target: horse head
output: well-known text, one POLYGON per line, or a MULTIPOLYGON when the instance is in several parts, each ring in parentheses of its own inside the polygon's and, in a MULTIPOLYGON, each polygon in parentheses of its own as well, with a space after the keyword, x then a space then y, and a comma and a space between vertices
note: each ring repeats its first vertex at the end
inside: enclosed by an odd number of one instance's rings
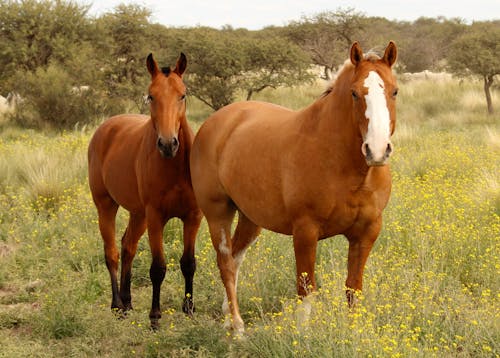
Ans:
POLYGON ((390 138, 394 131, 396 122, 396 112, 395 101, 398 91, 395 78, 391 69, 397 59, 397 49, 395 44, 391 41, 386 48, 382 58, 372 54, 364 55, 361 48, 357 42, 352 45, 350 53, 350 60, 354 67, 354 72, 351 90, 355 119, 358 123, 362 139, 361 151, 368 165, 372 166, 385 165, 393 150, 390 138))
POLYGON ((163 157, 174 157, 177 153, 179 146, 179 140, 178 138, 181 121, 185 116, 186 106, 185 102, 186 96, 186 87, 182 80, 182 76, 186 68, 187 60, 185 55, 181 53, 173 70, 167 67, 160 69, 152 54, 147 57, 147 66, 148 70, 151 75, 151 83, 149 86, 148 99, 150 106, 151 119, 156 130, 158 136, 156 144, 158 149, 163 157))

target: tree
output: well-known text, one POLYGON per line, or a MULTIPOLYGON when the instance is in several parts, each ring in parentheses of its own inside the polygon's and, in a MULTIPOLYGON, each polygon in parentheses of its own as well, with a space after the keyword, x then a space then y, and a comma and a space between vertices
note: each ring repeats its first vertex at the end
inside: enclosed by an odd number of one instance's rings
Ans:
POLYGON ((305 51, 310 54, 313 63, 323 67, 324 79, 330 79, 332 70, 344 61, 348 50, 362 29, 362 20, 364 16, 357 12, 352 7, 347 9, 339 9, 335 12, 322 12, 311 17, 304 16, 301 20, 289 23, 287 33, 288 37, 305 51))
POLYGON ((72 127, 77 123, 88 123, 104 112, 102 93, 98 86, 100 82, 99 61, 96 57, 94 45, 99 36, 93 21, 87 17, 88 6, 81 6, 71 1, 21 0, 0 2, 0 69, 0 92, 17 92, 22 99, 16 107, 16 112, 11 115, 17 123, 27 126, 66 128, 72 127))
POLYGON ((500 21, 493 22, 474 23, 464 35, 457 39, 452 46, 448 58, 450 69, 457 74, 464 74, 469 73, 483 77, 485 95, 487 104, 488 113, 493 114, 494 111, 490 89, 494 81, 494 77, 500 73, 500 21))
POLYGON ((457 38, 461 36, 466 27, 462 19, 447 19, 443 17, 433 18, 428 18, 422 17, 410 24, 406 24, 402 30, 403 34, 403 41, 400 47, 400 60, 404 65, 407 72, 420 72, 426 70, 442 70, 444 61, 452 43, 457 38))
POLYGON ((88 5, 82 6, 70 1, 29 0, 9 1, 0 1, 0 69, 0 92, 12 91, 16 83, 16 71, 34 71, 40 67, 46 68, 50 63, 58 62, 62 63, 70 60, 80 55, 80 49, 90 47, 90 40, 93 36, 91 23, 87 17, 88 5))
POLYGON ((133 101, 138 109, 142 109, 142 98, 149 76, 145 68, 146 56, 152 51, 149 45, 150 40, 149 21, 151 10, 142 6, 134 4, 130 5, 120 4, 113 11, 102 16, 99 20, 99 25, 104 33, 107 41, 101 50, 104 65, 103 70, 105 78, 105 85, 110 99, 119 102, 133 101))
POLYGON ((186 79, 190 93, 215 110, 233 102, 239 92, 244 91, 248 100, 254 94, 266 88, 284 85, 292 85, 309 80, 311 76, 308 71, 310 61, 303 51, 282 37, 273 38, 257 35, 246 30, 234 30, 230 28, 219 30, 203 27, 191 29, 177 32, 178 39, 171 42, 176 44, 177 51, 184 51, 188 57, 188 72, 186 79))
POLYGON ((246 99, 250 100, 253 94, 257 93, 267 88, 276 88, 280 86, 293 86, 305 82, 310 82, 312 75, 309 70, 310 64, 310 59, 308 55, 297 46, 284 38, 274 37, 259 37, 248 38, 244 43, 244 54, 245 58, 244 65, 244 70, 241 87, 246 93, 246 99))
POLYGON ((204 27, 199 27, 181 32, 177 40, 177 53, 182 51, 188 56, 188 70, 185 78, 190 94, 195 96, 210 107, 216 110, 234 101, 239 85, 240 75, 244 69, 243 46, 237 39, 226 32, 204 27))

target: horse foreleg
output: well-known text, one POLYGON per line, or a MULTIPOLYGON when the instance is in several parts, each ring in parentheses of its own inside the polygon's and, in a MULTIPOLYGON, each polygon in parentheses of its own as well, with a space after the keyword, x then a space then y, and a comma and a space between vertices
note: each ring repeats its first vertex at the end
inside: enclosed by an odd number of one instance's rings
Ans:
POLYGON ((381 228, 381 221, 377 221, 364 230, 363 230, 362 234, 357 235, 355 234, 347 235, 349 243, 348 260, 348 273, 346 283, 346 296, 349 307, 354 307, 356 299, 355 293, 362 290, 364 268, 370 252, 377 238, 381 228))
POLYGON ((316 290, 315 271, 316 252, 317 248, 318 234, 318 227, 308 220, 303 220, 296 223, 293 230, 293 239, 296 262, 296 278, 298 295, 303 299, 303 301, 297 312, 298 325, 301 326, 309 321, 310 312, 312 308, 310 300, 306 296, 310 293, 316 290))
POLYGON ((316 226, 307 221, 303 221, 294 225, 293 234, 293 239, 296 262, 297 291, 299 296, 304 297, 316 289, 316 284, 314 272, 315 268, 316 255, 318 236, 318 230, 316 226))
POLYGON ((196 269, 195 250, 195 245, 196 237, 200 224, 202 216, 201 212, 198 209, 189 214, 186 218, 183 218, 183 233, 184 249, 183 254, 180 260, 180 265, 185 281, 185 294, 182 307, 183 312, 190 316, 192 316, 194 312, 193 291, 193 280, 196 269))
POLYGON ((147 222, 149 243, 152 256, 152 263, 150 269, 150 277, 152 284, 152 301, 151 310, 149 315, 152 329, 157 329, 159 326, 159 319, 161 318, 160 301, 160 297, 161 285, 164 279, 166 272, 166 266, 163 245, 163 229, 165 222, 160 213, 156 212, 156 210, 151 209, 147 211, 147 222))
POLYGON ((122 260, 121 268, 120 291, 120 297, 125 311, 132 309, 131 298, 131 273, 132 263, 136 253, 139 240, 146 228, 146 222, 144 216, 141 214, 135 214, 131 213, 126 231, 122 238, 121 254, 122 260))

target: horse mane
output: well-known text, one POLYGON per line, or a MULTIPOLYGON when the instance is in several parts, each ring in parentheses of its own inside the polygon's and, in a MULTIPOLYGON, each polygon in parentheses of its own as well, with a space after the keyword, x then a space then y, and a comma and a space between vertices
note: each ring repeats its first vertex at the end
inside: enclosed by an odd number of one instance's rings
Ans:
MULTIPOLYGON (((324 92, 321 94, 320 99, 326 96, 333 91, 334 88, 339 79, 343 77, 343 74, 353 69, 354 65, 351 62, 348 58, 344 63, 339 69, 333 79, 328 85, 324 92)), ((379 55, 372 50, 369 50, 364 56, 364 60, 369 61, 373 63, 381 59, 379 55)))
POLYGON ((168 77, 171 72, 171 68, 169 67, 162 67, 161 70, 163 74, 167 77, 168 77))

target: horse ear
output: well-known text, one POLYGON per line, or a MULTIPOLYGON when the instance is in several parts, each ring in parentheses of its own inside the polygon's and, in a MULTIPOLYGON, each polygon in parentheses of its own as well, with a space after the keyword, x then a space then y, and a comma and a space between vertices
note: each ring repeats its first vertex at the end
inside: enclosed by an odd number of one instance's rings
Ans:
POLYGON ((180 76, 183 74, 187 66, 187 59, 185 54, 181 52, 176 64, 174 71, 176 73, 180 76))
POLYGON ((152 53, 150 53, 147 58, 147 60, 146 62, 148 70, 152 77, 156 76, 156 74, 160 71, 156 62, 153 57, 152 53))
POLYGON ((397 48, 394 42, 390 41, 386 49, 383 57, 383 61, 387 63, 390 68, 396 62, 397 58, 397 48))
POLYGON ((351 48, 350 53, 350 59, 352 64, 356 66, 363 60, 363 53, 361 48, 358 42, 354 42, 351 48))

